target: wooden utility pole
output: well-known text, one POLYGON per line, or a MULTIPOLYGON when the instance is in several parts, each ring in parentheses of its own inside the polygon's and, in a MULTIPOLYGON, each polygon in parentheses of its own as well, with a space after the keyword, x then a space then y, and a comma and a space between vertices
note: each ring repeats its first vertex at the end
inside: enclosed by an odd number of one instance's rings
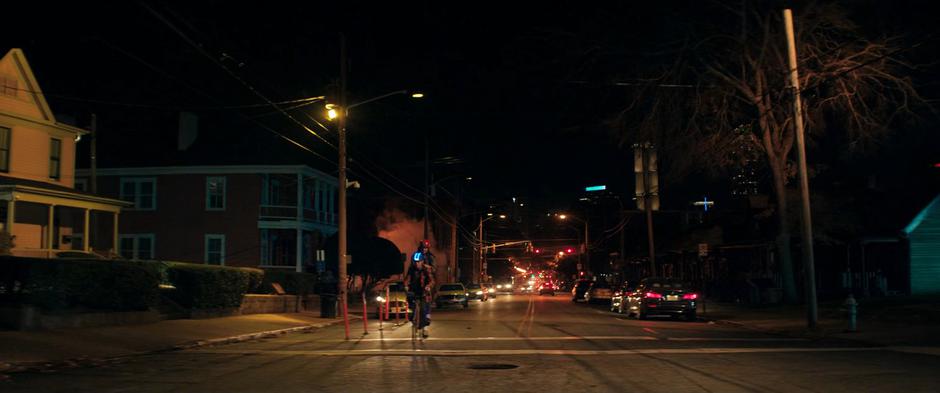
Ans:
POLYGON ((807 169, 806 164, 804 129, 802 117, 801 94, 794 34, 792 11, 785 8, 783 12, 788 48, 790 82, 793 95, 794 124, 796 137, 801 197, 802 219, 802 242, 803 260, 805 276, 804 276, 807 306, 807 326, 814 329, 817 325, 817 311, 813 240, 807 169))
POLYGON ((343 316, 345 329, 345 339, 349 340, 349 321, 347 307, 347 218, 346 171, 346 118, 348 114, 346 91, 347 85, 347 59, 345 35, 340 34, 340 60, 341 64, 340 97, 340 103, 341 113, 338 124, 338 232, 338 288, 339 302, 343 316))

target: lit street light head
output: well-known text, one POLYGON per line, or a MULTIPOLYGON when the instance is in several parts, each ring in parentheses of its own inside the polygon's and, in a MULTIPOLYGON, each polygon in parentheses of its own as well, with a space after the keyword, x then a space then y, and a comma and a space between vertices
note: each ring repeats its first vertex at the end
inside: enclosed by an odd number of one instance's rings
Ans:
POLYGON ((337 106, 333 104, 327 104, 326 106, 327 112, 327 116, 329 120, 333 120, 337 118, 339 115, 338 111, 336 110, 337 106))

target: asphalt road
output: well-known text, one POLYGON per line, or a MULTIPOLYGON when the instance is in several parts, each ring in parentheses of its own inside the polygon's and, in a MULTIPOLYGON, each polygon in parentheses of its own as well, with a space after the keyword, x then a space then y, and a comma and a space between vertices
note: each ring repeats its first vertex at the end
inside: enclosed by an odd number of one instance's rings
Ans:
POLYGON ((370 323, 368 335, 362 335, 362 323, 352 324, 354 339, 344 341, 342 325, 267 339, 134 357, 94 367, 79 368, 43 373, 19 373, 0 383, 1 392, 517 392, 940 392, 940 357, 844 341, 829 340, 815 341, 774 336, 720 324, 666 320, 637 321, 608 312, 604 307, 571 303, 569 296, 504 295, 484 303, 474 302, 469 309, 434 310, 429 339, 413 342, 408 325, 370 323))

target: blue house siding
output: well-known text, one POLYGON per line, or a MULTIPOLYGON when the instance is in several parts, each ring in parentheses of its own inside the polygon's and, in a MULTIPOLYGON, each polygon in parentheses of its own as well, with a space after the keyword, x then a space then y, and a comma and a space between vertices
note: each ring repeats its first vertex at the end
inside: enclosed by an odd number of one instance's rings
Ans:
POLYGON ((903 231, 909 239, 910 259, 910 281, 911 295, 940 293, 940 197, 933 200, 903 231))

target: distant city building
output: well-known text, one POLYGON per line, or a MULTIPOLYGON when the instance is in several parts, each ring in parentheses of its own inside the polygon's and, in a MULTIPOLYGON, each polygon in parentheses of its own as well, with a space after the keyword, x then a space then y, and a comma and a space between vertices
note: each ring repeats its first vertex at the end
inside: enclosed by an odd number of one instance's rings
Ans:
POLYGON ((761 158, 760 153, 749 138, 750 130, 748 125, 743 125, 734 130, 739 136, 738 141, 738 145, 732 153, 737 164, 733 170, 732 179, 732 187, 731 192, 733 196, 745 197, 759 194, 757 171, 761 158))

